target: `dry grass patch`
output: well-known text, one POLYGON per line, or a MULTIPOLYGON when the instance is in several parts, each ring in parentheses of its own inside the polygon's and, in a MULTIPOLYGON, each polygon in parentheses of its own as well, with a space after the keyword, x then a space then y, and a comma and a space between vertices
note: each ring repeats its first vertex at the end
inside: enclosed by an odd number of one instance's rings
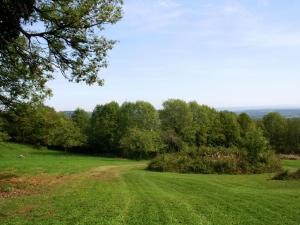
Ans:
POLYGON ((3 175, 4 173, 1 174, 0 185, 0 198, 10 198, 22 196, 26 195, 30 195, 43 193, 48 190, 52 186, 60 184, 66 181, 70 180, 71 176, 51 176, 46 174, 42 174, 35 176, 24 176, 20 177, 11 175, 3 175))

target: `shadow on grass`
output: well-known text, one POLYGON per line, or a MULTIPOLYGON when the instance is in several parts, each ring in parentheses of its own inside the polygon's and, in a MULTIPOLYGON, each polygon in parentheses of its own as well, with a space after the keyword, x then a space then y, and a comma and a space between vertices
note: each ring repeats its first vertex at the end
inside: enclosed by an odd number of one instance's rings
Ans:
MULTIPOLYGON (((44 150, 36 149, 36 151, 30 152, 30 155, 43 156, 63 157, 70 157, 68 156, 75 157, 81 157, 92 158, 97 159, 97 158, 108 161, 122 160, 126 161, 127 160, 131 161, 130 159, 122 158, 112 155, 105 155, 99 154, 95 155, 89 154, 79 153, 69 152, 65 152, 58 150, 48 150, 50 149, 44 150)), ((134 161, 133 159, 132 161, 134 161)))

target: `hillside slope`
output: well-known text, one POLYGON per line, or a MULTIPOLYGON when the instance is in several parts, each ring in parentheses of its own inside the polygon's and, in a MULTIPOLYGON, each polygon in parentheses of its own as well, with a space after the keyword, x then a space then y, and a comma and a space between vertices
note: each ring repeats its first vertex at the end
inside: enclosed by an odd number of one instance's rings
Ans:
MULTIPOLYGON (((0 224, 96 224, 124 224, 128 225, 179 224, 252 224, 299 224, 300 218, 299 210, 300 206, 300 181, 278 181, 270 180, 273 174, 253 175, 208 175, 161 173, 145 171, 146 162, 96 157, 81 156, 46 150, 37 150, 25 145, 11 144, 1 144, 0 149, 0 224), (21 153, 25 157, 20 157, 21 153)), ((286 162, 289 168, 300 168, 300 161, 286 162)))

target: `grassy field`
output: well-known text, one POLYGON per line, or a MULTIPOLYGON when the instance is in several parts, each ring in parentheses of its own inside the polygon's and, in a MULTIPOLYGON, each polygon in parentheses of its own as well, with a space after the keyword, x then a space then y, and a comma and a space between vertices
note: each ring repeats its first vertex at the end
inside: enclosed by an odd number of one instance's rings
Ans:
MULTIPOLYGON (((181 224, 214 224, 218 225, 241 224, 276 224, 280 225, 287 224, 300 225, 300 181, 277 181, 271 180, 272 174, 252 175, 207 175, 164 173, 145 171, 146 162, 141 162, 126 160, 97 157, 81 156, 46 150, 37 150, 25 145, 9 144, 0 144, 0 224, 71 224, 124 224, 128 225, 181 224), (21 153, 26 158, 18 158, 21 153)), ((300 161, 283 161, 284 166, 292 170, 300 167, 300 161)))

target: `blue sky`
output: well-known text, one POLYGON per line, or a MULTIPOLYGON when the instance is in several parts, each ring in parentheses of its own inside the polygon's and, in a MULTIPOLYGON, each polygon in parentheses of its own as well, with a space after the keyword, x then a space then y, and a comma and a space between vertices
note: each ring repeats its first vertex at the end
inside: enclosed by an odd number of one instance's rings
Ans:
POLYGON ((70 83, 59 76, 53 81, 49 82, 48 86, 53 89, 54 96, 45 103, 59 110, 71 110, 80 107, 90 111, 98 104, 102 104, 114 100, 120 103, 127 101, 145 100, 151 102, 155 107, 160 108, 163 101, 172 98, 180 98, 188 101, 193 100, 215 107, 267 107, 271 106, 284 107, 300 107, 300 1, 296 0, 283 1, 278 0, 147 0, 124 0, 124 18, 114 26, 109 26, 105 32, 106 37, 120 41, 109 54, 109 68, 101 71, 100 76, 105 79, 105 85, 101 87, 70 83))

